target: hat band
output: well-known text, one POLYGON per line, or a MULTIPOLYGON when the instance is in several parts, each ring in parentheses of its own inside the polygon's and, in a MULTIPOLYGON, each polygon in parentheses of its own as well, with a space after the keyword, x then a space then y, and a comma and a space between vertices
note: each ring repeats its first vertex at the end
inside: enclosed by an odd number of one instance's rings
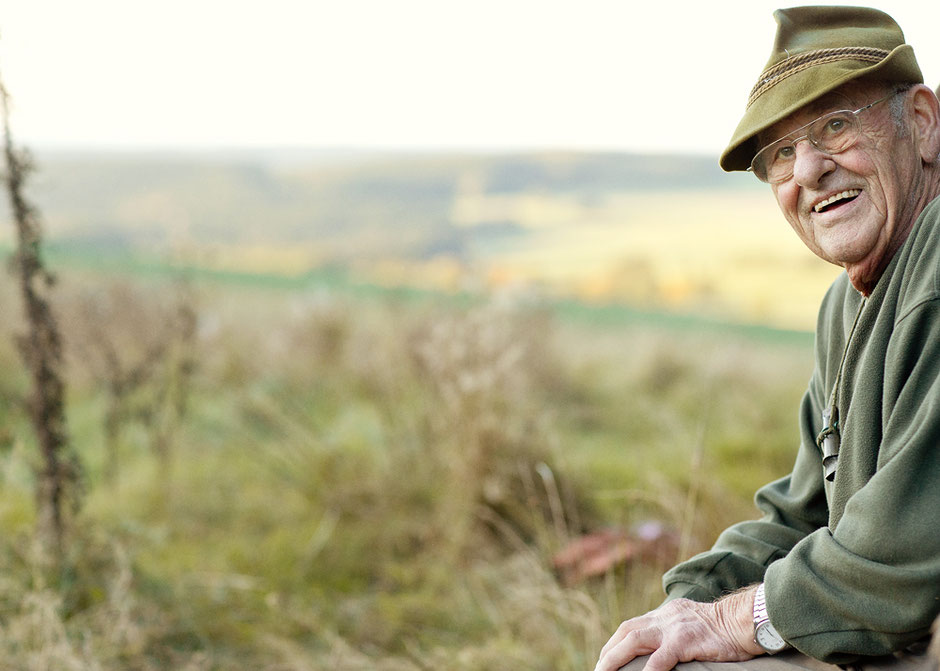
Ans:
POLYGON ((843 60, 856 60, 877 63, 887 58, 890 52, 882 49, 867 47, 843 47, 817 50, 790 57, 765 70, 750 93, 747 104, 748 108, 765 92, 781 81, 810 67, 843 60))

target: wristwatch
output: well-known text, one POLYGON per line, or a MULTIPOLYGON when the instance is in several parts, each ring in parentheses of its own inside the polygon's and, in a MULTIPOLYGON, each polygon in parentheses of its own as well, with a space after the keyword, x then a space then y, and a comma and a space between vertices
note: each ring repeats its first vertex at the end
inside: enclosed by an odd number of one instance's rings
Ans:
POLYGON ((769 654, 775 654, 790 647, 788 643, 782 638, 770 622, 766 604, 764 583, 761 583, 756 589, 753 610, 753 616, 755 631, 754 637, 757 644, 769 654))

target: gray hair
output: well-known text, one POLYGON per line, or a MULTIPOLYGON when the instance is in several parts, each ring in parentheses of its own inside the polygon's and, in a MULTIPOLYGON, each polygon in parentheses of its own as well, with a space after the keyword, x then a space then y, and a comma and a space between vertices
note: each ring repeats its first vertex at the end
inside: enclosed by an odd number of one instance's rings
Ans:
POLYGON ((896 95, 890 99, 889 104, 891 115, 895 125, 897 133, 901 135, 905 134, 908 130, 907 120, 904 113, 905 107, 906 97, 898 94, 906 93, 915 85, 912 83, 898 85, 895 90, 896 95))

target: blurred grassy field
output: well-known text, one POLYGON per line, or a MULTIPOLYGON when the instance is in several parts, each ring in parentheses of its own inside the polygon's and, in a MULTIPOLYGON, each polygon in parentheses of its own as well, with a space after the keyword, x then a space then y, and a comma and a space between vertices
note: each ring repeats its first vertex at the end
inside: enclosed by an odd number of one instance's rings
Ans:
POLYGON ((354 157, 310 163, 309 156, 68 155, 46 157, 35 192, 49 232, 48 258, 59 279, 53 295, 66 344, 69 430, 83 467, 84 505, 76 513, 61 571, 50 576, 37 565, 33 544, 35 447, 24 403, 28 383, 14 343, 23 323, 12 281, 0 287, 0 646, 0 667, 13 669, 556 670, 587 669, 618 622, 661 601, 660 575, 673 562, 707 547, 725 525, 756 514, 750 500, 756 487, 787 472, 795 455, 797 405, 812 368, 812 326, 818 302, 836 270, 811 257, 783 223, 767 191, 719 173, 709 158, 596 155, 354 157), (661 532, 643 551, 583 581, 552 561, 580 535, 601 532, 636 543, 652 528, 661 532))
MULTIPOLYGON (((75 520, 66 571, 52 580, 36 571, 31 552, 34 446, 21 403, 27 383, 13 345, 19 306, 7 282, 0 293, 0 400, 0 621, 0 654, 7 669, 584 669, 592 666, 602 643, 620 620, 659 602, 659 575, 678 557, 705 548, 728 522, 755 515, 750 499, 755 487, 788 471, 796 448, 796 407, 811 370, 811 340, 808 336, 643 313, 559 306, 530 292, 509 290, 462 295, 365 290, 328 282, 266 283, 195 274, 183 285, 165 274, 72 267, 61 271, 56 296, 69 353, 69 419, 73 444, 85 465, 85 503, 75 520), (551 557, 578 533, 613 527, 627 530, 653 520, 682 539, 666 556, 626 563, 583 583, 565 584, 552 568, 551 557), (147 382, 123 399, 117 452, 108 452, 104 420, 110 401, 94 361, 108 343, 129 367, 164 330, 182 303, 198 317, 196 336, 166 349, 147 382)), ((673 234, 694 243, 693 231, 680 225, 673 234)))

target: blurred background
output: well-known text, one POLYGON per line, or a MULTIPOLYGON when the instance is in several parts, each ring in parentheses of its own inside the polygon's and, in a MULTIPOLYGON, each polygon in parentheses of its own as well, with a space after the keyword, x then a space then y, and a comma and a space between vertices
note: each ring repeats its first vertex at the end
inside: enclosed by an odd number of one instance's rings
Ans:
MULTIPOLYGON (((0 254, 12 263, 0 293, 0 574, 0 650, 12 669, 588 669, 619 621, 658 604, 663 568, 708 546, 724 525, 755 514, 750 499, 756 486, 786 473, 795 454, 797 405, 812 368, 812 330, 820 298, 839 270, 811 256, 783 221, 767 188, 747 174, 723 174, 716 162, 770 51, 776 3, 757 1, 632 5, 611 1, 401 1, 136 2, 36 0, 0 11, 0 73, 9 92, 12 139, 34 158, 25 193, 40 215, 43 259, 56 280, 48 294, 63 341, 68 450, 80 468, 59 560, 51 568, 36 558, 37 484, 42 467, 27 403, 31 381, 16 342, 29 332, 12 262, 17 244, 12 210, 3 201, 0 254)), ((931 86, 940 81, 940 8, 900 1, 878 5, 901 23, 931 86)))

